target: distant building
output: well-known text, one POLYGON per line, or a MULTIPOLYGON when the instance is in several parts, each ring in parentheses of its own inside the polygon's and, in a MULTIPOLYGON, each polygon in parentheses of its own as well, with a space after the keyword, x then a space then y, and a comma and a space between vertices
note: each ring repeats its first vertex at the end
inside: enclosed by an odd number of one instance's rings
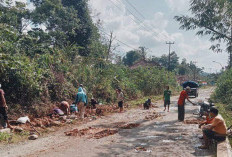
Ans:
POLYGON ((149 67, 147 68, 152 67, 156 67, 161 68, 162 67, 159 63, 152 61, 148 61, 144 59, 141 59, 137 61, 131 66, 130 65, 130 69, 135 69, 139 67, 149 67))

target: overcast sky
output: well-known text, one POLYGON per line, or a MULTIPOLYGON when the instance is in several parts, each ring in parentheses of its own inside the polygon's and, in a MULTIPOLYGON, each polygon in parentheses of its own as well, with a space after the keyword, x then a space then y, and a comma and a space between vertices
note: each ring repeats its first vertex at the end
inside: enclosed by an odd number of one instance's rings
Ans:
POLYGON ((112 31, 116 37, 114 44, 118 44, 121 46, 117 49, 117 53, 124 55, 126 51, 143 46, 149 48, 149 56, 160 56, 163 54, 168 54, 168 45, 165 44, 166 41, 176 42, 172 47, 172 51, 175 51, 181 59, 185 58, 189 61, 196 61, 199 67, 205 67, 205 72, 210 72, 210 67, 212 72, 220 71, 221 65, 213 62, 214 61, 220 62, 223 66, 227 65, 228 56, 226 52, 218 54, 211 51, 209 48, 211 44, 207 39, 195 35, 195 31, 189 31, 179 30, 179 24, 172 18, 176 15, 184 15, 189 14, 189 0, 91 0, 89 2, 95 21, 99 19, 102 21, 102 25, 104 32, 109 33, 112 31), (119 40, 127 44, 127 47, 116 40, 119 40), (134 7, 140 12, 138 14, 133 7, 134 7), (126 3, 129 1, 130 4, 126 3))

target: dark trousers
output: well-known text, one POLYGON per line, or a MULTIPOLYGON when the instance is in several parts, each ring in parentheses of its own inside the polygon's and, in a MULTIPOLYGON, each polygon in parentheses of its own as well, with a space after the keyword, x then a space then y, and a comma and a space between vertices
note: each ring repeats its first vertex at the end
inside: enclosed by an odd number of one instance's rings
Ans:
POLYGON ((180 121, 184 121, 185 113, 185 109, 184 105, 180 106, 178 104, 178 120, 180 121))

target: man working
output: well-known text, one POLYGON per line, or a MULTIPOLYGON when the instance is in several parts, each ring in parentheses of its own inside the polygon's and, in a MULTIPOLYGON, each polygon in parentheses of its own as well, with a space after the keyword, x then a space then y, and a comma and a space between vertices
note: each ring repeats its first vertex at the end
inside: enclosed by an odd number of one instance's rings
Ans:
POLYGON ((124 96, 120 88, 116 90, 117 94, 118 107, 120 108, 120 112, 124 111, 123 110, 123 106, 124 96))
POLYGON ((82 87, 79 87, 78 92, 76 96, 76 100, 75 100, 74 104, 78 104, 78 110, 80 114, 79 114, 81 119, 83 120, 84 119, 85 109, 88 102, 87 96, 83 90, 82 87))
MULTIPOLYGON (((6 103, 6 101, 4 95, 4 91, 1 89, 0 90, 0 113, 3 117, 5 122, 7 123, 7 127, 11 129, 12 129, 11 125, 9 123, 7 113, 8 107, 6 103)), ((0 88, 1 88, 1 84, 0 83, 0 88)))
POLYGON ((178 102, 178 120, 180 121, 184 121, 185 113, 185 102, 186 98, 190 103, 192 103, 194 106, 195 104, 191 102, 188 96, 188 93, 192 91, 191 90, 190 87, 186 87, 185 90, 183 90, 180 94, 180 96, 178 102))
POLYGON ((203 122, 199 124, 199 128, 200 128, 204 125, 212 124, 212 123, 214 119, 215 118, 211 118, 210 115, 210 113, 206 112, 203 114, 206 116, 206 120, 203 122))
POLYGON ((221 116, 219 115, 218 114, 218 110, 215 108, 211 108, 210 111, 210 117, 214 119, 212 123, 213 124, 208 125, 203 128, 203 133, 204 145, 203 145, 198 148, 203 149, 207 149, 209 148, 210 140, 213 139, 219 142, 224 141, 226 138, 227 131, 225 122, 221 116))
POLYGON ((168 106, 168 111, 169 113, 170 101, 171 91, 169 90, 169 86, 166 86, 166 91, 165 89, 163 97, 164 103, 164 108, 165 106, 164 112, 166 110, 166 106, 168 106))
POLYGON ((70 106, 68 102, 66 101, 62 101, 59 106, 60 109, 67 115, 71 114, 70 113, 70 106))

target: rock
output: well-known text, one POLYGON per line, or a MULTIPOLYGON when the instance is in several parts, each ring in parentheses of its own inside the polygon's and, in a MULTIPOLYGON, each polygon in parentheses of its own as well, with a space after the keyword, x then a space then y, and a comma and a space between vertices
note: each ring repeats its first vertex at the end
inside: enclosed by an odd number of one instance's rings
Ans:
POLYGON ((71 124, 73 121, 74 120, 68 119, 66 121, 67 124, 71 124))
POLYGON ((60 126, 61 124, 61 122, 59 121, 52 121, 51 124, 53 126, 60 126))
POLYGON ((18 127, 14 128, 14 131, 17 132, 22 132, 24 130, 22 128, 18 127))
POLYGON ((34 140, 38 139, 38 135, 34 135, 36 134, 29 136, 28 139, 30 140, 34 140))
POLYGON ((6 129, 2 129, 1 128, 0 133, 11 133, 11 129, 9 128, 4 128, 6 129))
POLYGON ((77 116, 75 115, 70 115, 69 119, 76 119, 77 116))
POLYGON ((60 115, 59 120, 66 121, 67 120, 67 116, 61 116, 60 115))
POLYGON ((20 123, 25 124, 28 120, 30 123, 30 120, 28 116, 24 116, 26 117, 22 117, 18 118, 17 122, 20 123))

